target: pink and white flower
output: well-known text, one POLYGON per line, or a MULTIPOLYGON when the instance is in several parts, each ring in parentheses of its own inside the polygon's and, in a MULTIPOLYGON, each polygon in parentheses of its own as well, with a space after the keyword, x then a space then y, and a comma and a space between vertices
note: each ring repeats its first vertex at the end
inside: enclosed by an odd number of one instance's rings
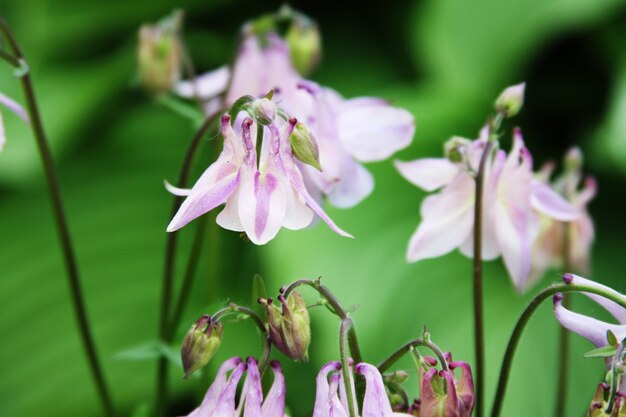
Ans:
MULTIPOLYGON (((363 97, 347 100, 334 91, 303 79, 292 64, 287 43, 275 33, 268 33, 262 36, 254 34, 248 27, 244 27, 244 37, 232 68, 222 67, 199 78, 197 82, 200 97, 207 102, 207 111, 230 105, 241 96, 248 95, 259 97, 274 89, 276 102, 292 116, 305 123, 318 141, 322 173, 305 166, 302 170, 306 183, 316 187, 310 190, 319 201, 324 194, 334 206, 346 208, 356 205, 372 192, 374 185, 373 176, 363 167, 362 163, 382 161, 410 144, 415 130, 414 118, 410 113, 378 98, 363 97)), ((192 98, 195 87, 189 82, 183 82, 176 88, 179 95, 192 98)))
MULTIPOLYGON (((531 154, 524 144, 520 130, 516 130, 513 139, 513 146, 508 155, 502 150, 497 149, 490 155, 485 168, 483 204, 482 256, 484 260, 491 260, 501 256, 516 288, 520 292, 527 288, 531 265, 531 248, 539 230, 539 213, 563 221, 572 221, 580 216, 580 212, 545 184, 533 178, 531 154)), ((424 199, 421 209, 422 221, 410 240, 407 255, 408 262, 441 256, 457 248, 468 257, 473 256, 473 242, 475 187, 475 174, 487 142, 487 132, 484 128, 479 139, 465 142, 458 150, 463 158, 458 162, 452 162, 446 158, 426 158, 408 162, 395 161, 398 171, 411 183, 427 191, 442 190, 424 199)))
POLYGON ((296 122, 294 118, 280 128, 274 123, 262 127, 264 133, 262 143, 258 144, 260 149, 260 157, 257 161, 257 133, 256 122, 246 116, 241 122, 239 117, 232 128, 229 115, 223 115, 221 122, 221 133, 224 139, 224 147, 218 158, 203 174, 190 190, 179 189, 168 185, 168 189, 174 194, 187 197, 167 228, 170 233, 177 230, 196 218, 223 204, 224 208, 217 217, 217 223, 225 229, 245 232, 253 243, 261 245, 274 238, 281 227, 296 230, 307 227, 312 221, 315 212, 336 233, 348 237, 352 236, 336 226, 307 190, 301 172, 292 155, 289 143, 289 136, 296 122))
POLYGON ((200 406, 185 417, 217 417, 232 416, 255 417, 285 417, 285 402, 286 386, 284 376, 280 364, 276 361, 271 362, 271 368, 274 374, 274 381, 264 400, 261 383, 261 377, 259 373, 257 361, 251 357, 244 363, 241 358, 235 357, 224 362, 220 368, 212 384, 208 390, 200 406), (238 383, 247 369, 247 374, 239 400, 236 401, 238 383))

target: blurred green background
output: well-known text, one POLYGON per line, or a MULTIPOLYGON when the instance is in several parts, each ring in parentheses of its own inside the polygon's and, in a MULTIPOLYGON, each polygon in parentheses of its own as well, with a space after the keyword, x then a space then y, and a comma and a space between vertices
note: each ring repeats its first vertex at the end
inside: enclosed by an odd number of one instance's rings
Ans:
MULTIPOLYGON (((524 80, 528 82, 525 108, 518 119, 537 164, 560 156, 573 143, 582 147, 587 157, 587 171, 598 177, 600 193, 590 208, 598 226, 592 277, 626 292, 623 269, 626 138, 626 4, 620 0, 404 0, 370 4, 326 1, 291 3, 319 21, 324 41, 324 59, 312 78, 349 96, 378 94, 410 110, 418 120, 414 143, 397 157, 403 159, 440 155, 443 141, 453 134, 473 137, 482 125, 498 93, 504 86, 524 80)), ((281 3, 252 1, 0 0, 0 12, 13 26, 30 63, 45 122, 54 150, 83 276, 88 309, 104 367, 119 409, 125 416, 150 403, 154 389, 155 361, 127 361, 115 356, 121 351, 156 339, 165 235, 171 200, 161 181, 175 179, 193 129, 189 123, 150 100, 133 85, 136 32, 141 23, 154 21, 178 7, 188 11, 185 36, 198 69, 207 70, 219 66, 232 56, 239 27, 247 19, 276 9, 281 3)), ((470 296, 471 262, 458 253, 408 266, 403 259, 407 242, 419 221, 418 208, 424 194, 403 180, 388 161, 369 166, 376 178, 376 190, 365 202, 350 210, 327 209, 338 224, 358 237, 354 240, 340 238, 323 225, 301 232, 282 231, 267 247, 255 247, 229 232, 222 233, 218 265, 208 265, 205 247, 192 298, 185 311, 177 341, 197 315, 214 310, 229 299, 248 304, 252 277, 257 271, 265 277, 273 294, 281 285, 298 278, 321 276, 346 305, 361 305, 354 315, 366 360, 376 363, 427 325, 435 341, 459 359, 473 360, 470 296), (216 269, 219 280, 207 278, 216 269)), ((28 129, 6 113, 8 143, 0 158, 0 416, 101 416, 78 337, 63 266, 36 150, 28 129)), ((551 415, 555 388, 557 326, 547 302, 528 327, 516 360, 503 413, 507 417, 551 415)), ((490 405, 503 351, 514 322, 533 292, 559 278, 556 270, 524 296, 517 296, 499 260, 487 264, 485 284, 488 365, 487 396, 490 405)), ((313 341, 308 365, 286 363, 288 403, 293 415, 302 416, 313 406, 314 376, 322 363, 337 358, 337 320, 322 309, 313 310, 313 341)), ((177 369, 170 376, 174 393, 169 415, 187 414, 198 401, 219 361, 234 355, 259 355, 258 337, 251 323, 227 323, 222 348, 204 377, 183 382, 177 369)), ((604 370, 601 361, 581 359, 591 344, 573 335, 568 415, 582 415, 604 370)), ((22 101, 19 86, 6 65, 0 71, 0 91, 22 101)), ((179 284, 193 228, 183 230, 177 280, 179 284)), ((607 317, 596 307, 579 297, 574 301, 581 310, 607 317)), ((208 160, 206 145, 195 175, 208 160)), ((304 290, 312 304, 318 297, 304 290)))

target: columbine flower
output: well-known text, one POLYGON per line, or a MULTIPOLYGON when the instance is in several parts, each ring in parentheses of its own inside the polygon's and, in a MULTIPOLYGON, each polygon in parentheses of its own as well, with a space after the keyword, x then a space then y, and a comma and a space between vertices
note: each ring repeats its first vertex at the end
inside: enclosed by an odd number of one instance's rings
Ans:
MULTIPOLYGON (((0 104, 16 115, 26 123, 29 124, 29 120, 28 116, 23 108, 20 104, 16 102, 12 99, 0 93, 0 104)), ((2 113, 0 111, 0 151, 2 151, 4 147, 6 141, 6 137, 2 113)))
MULTIPOLYGON (((287 43, 275 33, 271 32, 259 35, 249 25, 244 27, 244 37, 232 68, 222 67, 197 79, 200 98, 208 101, 207 111, 230 105, 241 96, 248 95, 258 97, 271 90, 275 91, 276 101, 291 115, 306 123, 319 144, 319 156, 322 172, 307 166, 302 166, 305 181, 316 188, 314 195, 319 199, 326 194, 333 205, 346 208, 357 204, 373 191, 374 183, 371 175, 360 163, 382 161, 410 144, 415 129, 413 116, 405 110, 393 107, 381 99, 364 97, 346 100, 334 91, 303 79, 292 64, 287 43), (218 95, 226 92, 223 100, 218 95)), ((190 97, 194 94, 193 85, 188 81, 178 85, 177 91, 181 96, 190 97)))
POLYGON ((608 404, 607 399, 610 386, 606 383, 600 383, 598 386, 595 394, 587 413, 587 417, 626 417, 626 394, 620 392, 616 397, 612 412, 608 413, 606 411, 608 404))
MULTIPOLYGON (((554 295, 554 314, 562 326, 586 338, 599 348, 608 345, 607 334, 609 330, 615 334, 620 341, 626 338, 626 310, 618 304, 601 296, 593 294, 584 293, 590 298, 607 310, 620 324, 614 324, 601 321, 597 319, 573 312, 565 308, 562 304, 563 298, 561 294, 554 295)), ((626 296, 625 296, 606 286, 573 274, 565 274, 563 278, 565 283, 579 285, 587 285, 605 290, 626 301, 626 296)))
POLYGON ((187 197, 167 228, 169 232, 175 231, 194 219, 225 203, 225 207, 217 217, 217 223, 225 229, 245 232, 254 244, 264 244, 275 237, 281 226, 295 231, 311 224, 314 212, 341 236, 353 237, 336 226, 306 189, 301 173, 293 158, 289 144, 289 137, 297 121, 292 119, 280 128, 274 123, 263 127, 264 135, 260 148, 260 157, 257 161, 257 133, 256 122, 247 117, 231 126, 229 115, 223 115, 221 122, 221 133, 224 138, 224 147, 218 158, 202 175, 190 191, 167 186, 173 194, 187 197))
MULTIPOLYGON (((582 188, 579 188, 581 180, 582 154, 578 148, 572 148, 567 153, 565 159, 565 171, 551 186, 568 200, 581 214, 578 218, 565 224, 547 216, 541 216, 539 235, 534 245, 532 260, 532 268, 530 282, 538 279, 550 268, 559 268, 563 266, 565 248, 564 243, 568 245, 567 252, 569 267, 581 273, 589 273, 590 253, 595 234, 593 221, 587 209, 587 205, 595 196, 597 189, 597 184, 593 177, 585 178, 582 188), (563 240, 567 231, 567 243, 563 240)), ((542 169, 539 180, 548 184, 553 168, 553 164, 549 164, 542 169)))
POLYGON ((274 375, 273 384, 264 401, 257 361, 253 358, 248 358, 246 364, 239 358, 232 358, 222 364, 213 383, 207 392, 200 406, 185 417, 209 417, 240 416, 243 411, 243 417, 284 417, 286 387, 283 373, 279 363, 274 361, 270 364, 274 375), (247 376, 238 402, 236 402, 236 394, 238 383, 247 369, 247 376))
MULTIPOLYGON (((580 215, 579 211, 546 185, 532 178, 532 155, 524 145, 520 130, 515 130, 512 148, 508 155, 502 150, 497 150, 490 156, 485 169, 483 203, 482 255, 484 260, 490 260, 502 255, 505 265, 514 284, 520 293, 527 287, 531 264, 530 259, 532 244, 537 235, 539 226, 539 213, 563 221, 572 221, 580 215)), ((449 158, 427 158, 409 162, 396 161, 396 167, 408 181, 427 191, 443 190, 424 199, 421 209, 422 221, 410 240, 407 255, 408 261, 412 262, 444 255, 458 247, 465 256, 473 257, 473 227, 475 184, 475 176, 487 139, 487 130, 483 129, 480 139, 471 141, 452 138, 452 145, 448 150, 449 158)))
MULTIPOLYGON (((345 391, 341 369, 341 364, 337 362, 331 362, 322 367, 316 379, 316 397, 313 417, 349 417, 348 401, 353 401, 357 415, 364 417, 375 417, 410 416, 407 414, 394 412, 387 396, 382 377, 375 366, 365 363, 361 363, 354 366, 354 372, 365 377, 366 389, 361 412, 358 411, 358 406, 354 398, 348 400, 345 391)), ((354 394, 354 381, 350 372, 350 383, 354 394)))

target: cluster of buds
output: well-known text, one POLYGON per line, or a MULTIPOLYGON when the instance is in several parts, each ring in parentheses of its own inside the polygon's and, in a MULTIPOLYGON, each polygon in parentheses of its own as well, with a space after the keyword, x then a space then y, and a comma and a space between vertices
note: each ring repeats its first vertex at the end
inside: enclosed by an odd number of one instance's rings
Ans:
POLYGON ((220 322, 216 322, 208 315, 203 315, 192 325, 183 341, 181 348, 181 355, 184 373, 184 378, 188 378, 192 373, 203 367, 213 358, 219 347, 222 339, 223 327, 220 322))
POLYGON ((280 307, 273 303, 272 298, 266 299, 261 298, 257 301, 265 306, 267 317, 269 336, 272 343, 277 349, 289 358, 298 361, 308 361, 308 348, 311 340, 310 323, 310 316, 305 302, 301 295, 296 291, 292 291, 286 299, 282 293, 277 297, 280 303, 280 307))
POLYGON ((626 394, 618 392, 614 397, 613 404, 608 403, 611 397, 611 392, 610 385, 604 382, 599 384, 588 411, 587 417, 626 417, 626 394))

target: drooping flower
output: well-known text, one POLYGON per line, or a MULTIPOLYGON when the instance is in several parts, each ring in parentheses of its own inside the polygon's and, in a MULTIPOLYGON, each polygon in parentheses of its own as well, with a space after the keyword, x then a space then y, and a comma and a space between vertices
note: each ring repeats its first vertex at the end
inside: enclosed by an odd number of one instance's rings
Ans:
MULTIPOLYGON (((506 267, 517 290, 521 292, 527 287, 531 264, 531 249, 539 229, 539 213, 563 221, 572 221, 580 216, 579 211, 545 184, 533 178, 531 154, 525 146, 520 130, 516 128, 513 138, 513 145, 508 155, 500 148, 490 154, 485 167, 483 200, 482 259, 489 260, 502 256, 506 267)), ((421 209, 422 221, 410 240, 407 255, 408 261, 412 262, 444 255, 458 247, 465 256, 473 257, 473 241, 475 190, 475 175, 478 170, 480 159, 487 142, 487 129, 484 128, 479 139, 473 141, 457 138, 451 140, 452 146, 448 148, 448 158, 426 158, 408 162, 395 161, 398 171, 411 183, 427 191, 440 191, 424 199, 421 209)))
MULTIPOLYGON (((557 319, 563 327, 584 337, 590 341, 597 347, 602 347, 608 345, 607 334, 609 330, 615 334, 620 341, 626 338, 626 309, 622 307, 618 304, 599 295, 584 293, 590 298, 609 312, 620 324, 609 323, 568 310, 562 304, 563 297, 560 293, 554 296, 554 313, 557 319)), ((577 285, 586 285, 607 291, 626 302, 626 297, 609 287, 573 274, 567 273, 563 278, 566 283, 577 285)))
POLYGON ((588 203, 594 198, 597 190, 597 184, 593 177, 585 178, 581 189, 580 185, 582 177, 582 154, 578 148, 571 148, 565 156, 565 171, 550 185, 550 178, 553 168, 553 164, 545 165, 537 179, 547 184, 564 197, 581 213, 579 217, 569 222, 565 223, 544 215, 540 216, 540 231, 533 248, 532 267, 530 281, 534 281, 541 277, 548 268, 560 268, 564 266, 564 257, 567 257, 568 267, 578 272, 586 274, 590 272, 590 253, 595 234, 593 221, 587 208, 588 203))
MULTIPOLYGON (((291 115, 307 124, 319 144, 319 156, 322 172, 307 166, 302 167, 305 182, 316 188, 309 191, 319 200, 325 194, 333 205, 344 208, 356 205, 372 192, 374 185, 373 177, 360 163, 382 161, 411 143, 415 128, 414 118, 410 113, 378 98, 363 97, 352 99, 345 99, 337 92, 303 79, 292 63, 288 44, 276 32, 256 33, 250 23, 243 28, 243 39, 232 68, 222 67, 196 79, 200 98, 207 101, 207 111, 230 105, 241 96, 248 95, 258 97, 274 89, 276 101, 291 115)), ((179 83, 177 91, 181 96, 190 97, 194 95, 193 83, 188 82, 179 83)))
POLYGON ((223 417, 227 416, 260 417, 284 417, 286 388, 284 376, 279 363, 274 361, 270 364, 274 375, 274 381, 264 400, 257 360, 251 357, 244 363, 241 358, 235 357, 224 362, 220 368, 212 384, 208 390, 200 406, 185 417, 223 417), (247 370, 247 374, 240 398, 236 402, 237 387, 241 378, 247 370))
MULTIPOLYGON (((365 417, 375 417, 410 416, 407 414, 394 412, 387 396, 382 377, 375 366, 364 363, 360 363, 354 366, 354 372, 365 377, 366 389, 362 408, 360 412, 355 398, 348 399, 345 391, 340 362, 331 362, 322 367, 316 379, 316 396, 313 417, 349 417, 348 401, 352 401, 358 416, 365 417)), ((350 383, 354 394, 354 383, 351 369, 350 374, 350 383)))
POLYGON ((194 219, 223 204, 224 208, 217 217, 217 223, 225 229, 245 232, 253 243, 261 245, 274 238, 281 227, 296 230, 304 228, 312 222, 314 213, 327 223, 331 229, 343 236, 353 237, 335 225, 307 190, 301 172, 293 157, 289 143, 289 136, 297 121, 293 119, 279 127, 274 123, 260 128, 264 132, 262 142, 257 146, 257 123, 242 113, 232 127, 230 115, 223 115, 221 122, 221 133, 224 139, 224 147, 218 158, 202 175, 190 191, 167 186, 173 194, 187 197, 167 228, 170 233, 180 228, 194 219), (257 160, 257 147, 261 149, 257 160))
MULTIPOLYGON (((0 93, 0 104, 13 113, 21 119, 27 124, 29 124, 29 118, 24 109, 21 105, 12 99, 5 95, 0 93)), ((0 151, 2 151, 6 142, 6 136, 3 119, 2 112, 0 112, 0 151)))

